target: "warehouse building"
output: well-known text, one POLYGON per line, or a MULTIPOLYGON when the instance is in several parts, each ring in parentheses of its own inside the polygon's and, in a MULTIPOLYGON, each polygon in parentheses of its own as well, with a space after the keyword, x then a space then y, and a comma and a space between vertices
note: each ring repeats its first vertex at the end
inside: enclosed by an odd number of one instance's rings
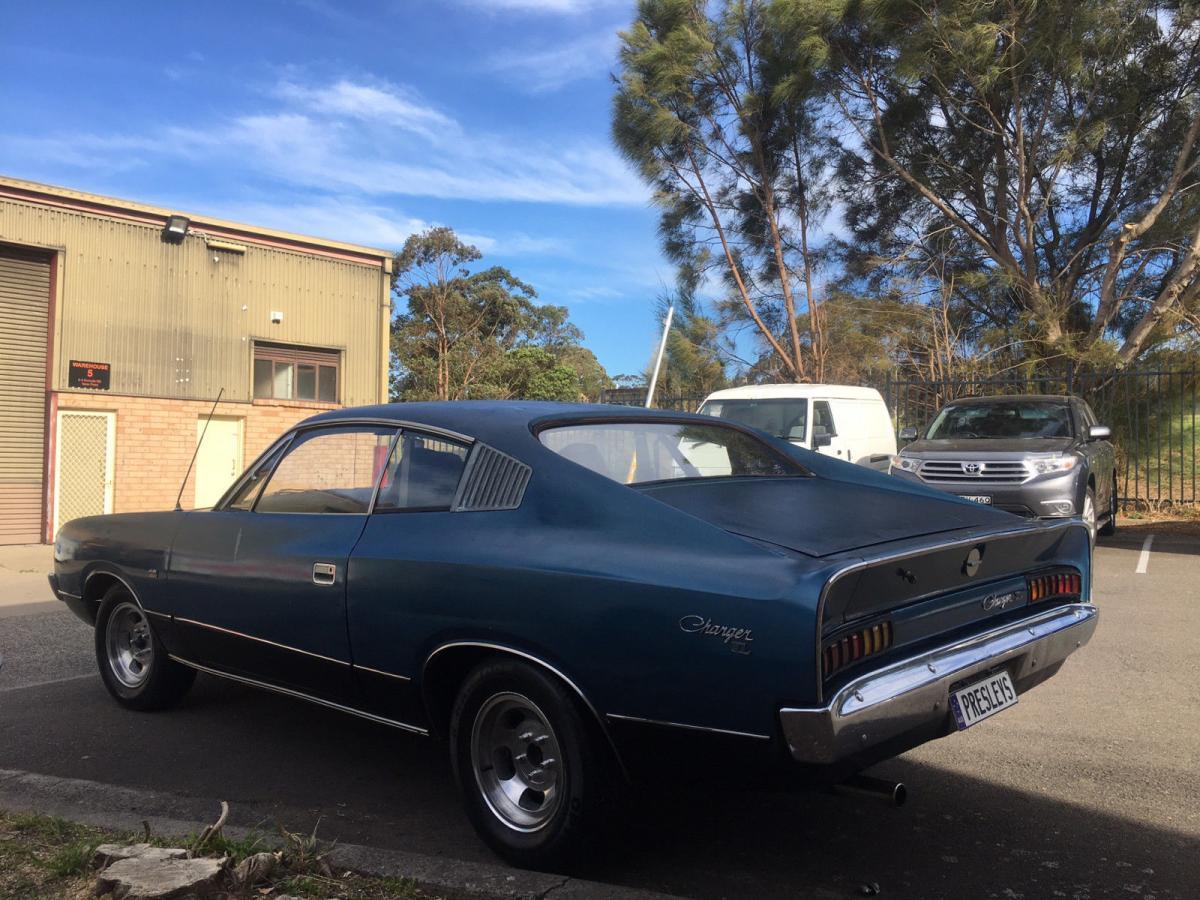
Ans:
POLYGON ((61 523, 82 515, 171 508, 182 485, 184 508, 210 506, 245 465, 291 424, 317 412, 340 406, 387 401, 391 255, 385 251, 214 219, 0 176, 0 545, 49 541, 61 523), (181 483, 217 396, 221 397, 186 484, 181 483))

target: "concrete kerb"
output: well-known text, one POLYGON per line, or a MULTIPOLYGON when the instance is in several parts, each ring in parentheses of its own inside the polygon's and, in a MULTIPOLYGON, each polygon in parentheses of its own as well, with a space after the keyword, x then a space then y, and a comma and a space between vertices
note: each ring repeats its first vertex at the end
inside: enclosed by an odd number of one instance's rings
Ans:
MULTIPOLYGON (((368 876, 402 878, 452 898, 570 898, 574 900, 671 900, 672 895, 644 891, 564 876, 514 869, 498 864, 479 863, 350 844, 336 844, 328 859, 335 871, 351 871, 368 876)), ((170 807, 170 794, 0 768, 0 808, 14 812, 40 813, 117 831, 140 833, 146 821, 154 834, 177 836, 197 833, 212 823, 141 814, 139 809, 170 807)), ((252 829, 228 825, 223 829, 229 837, 240 838, 252 833, 252 829)))

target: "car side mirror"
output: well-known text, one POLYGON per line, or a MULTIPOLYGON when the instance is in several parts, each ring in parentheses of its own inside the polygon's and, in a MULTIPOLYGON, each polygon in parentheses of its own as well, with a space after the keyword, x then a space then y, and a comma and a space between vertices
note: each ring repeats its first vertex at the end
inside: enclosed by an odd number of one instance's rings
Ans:
POLYGON ((818 434, 814 433, 813 438, 813 444, 814 448, 830 446, 832 443, 833 436, 827 433, 818 434))
POLYGON ((805 426, 802 425, 793 427, 789 430, 788 437, 788 441, 803 443, 805 436, 805 426))
POLYGON ((900 439, 904 441, 913 441, 917 439, 917 428, 909 426, 902 429, 899 433, 900 439))
POLYGON ((1111 427, 1100 425, 1094 425, 1089 428, 1089 440, 1105 440, 1111 438, 1111 427))

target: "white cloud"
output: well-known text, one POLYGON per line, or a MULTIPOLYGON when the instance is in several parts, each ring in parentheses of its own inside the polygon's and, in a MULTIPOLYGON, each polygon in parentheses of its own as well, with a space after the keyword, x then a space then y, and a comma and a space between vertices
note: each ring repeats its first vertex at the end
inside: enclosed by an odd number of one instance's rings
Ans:
POLYGON ((554 90, 579 79, 593 76, 611 69, 617 54, 618 40, 615 27, 599 34, 586 36, 558 46, 532 50, 507 50, 492 56, 486 65, 489 69, 503 75, 526 90, 535 93, 554 90))
POLYGON ((168 127, 143 135, 108 136, 87 134, 34 138, 0 136, 0 143, 32 158, 52 158, 71 166, 127 166, 178 158, 208 168, 218 166, 236 179, 257 178, 337 195, 355 191, 375 200, 390 196, 418 196, 448 199, 602 206, 643 205, 648 191, 608 145, 593 142, 524 138, 473 130, 424 101, 408 88, 380 82, 365 84, 342 79, 331 84, 305 84, 293 78, 278 84, 270 93, 278 108, 198 125, 168 127))

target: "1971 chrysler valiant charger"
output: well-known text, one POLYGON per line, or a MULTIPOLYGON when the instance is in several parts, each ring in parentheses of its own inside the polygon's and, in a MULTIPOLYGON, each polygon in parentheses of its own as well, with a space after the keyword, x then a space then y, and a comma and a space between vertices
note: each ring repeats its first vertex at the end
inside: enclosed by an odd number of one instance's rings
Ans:
POLYGON ((133 710, 164 708, 183 697, 198 670, 301 698, 420 735, 444 736, 472 824, 495 850, 520 865, 547 865, 566 859, 630 781, 662 773, 766 782, 837 782, 882 759, 988 718, 1052 675, 1094 631, 1088 532, 1080 522, 1031 522, 811 452, 731 422, 687 414, 559 404, 468 402, 393 405, 333 411, 304 421, 267 449, 212 510, 125 514, 75 520, 57 535, 52 588, 94 631, 99 670, 114 699, 133 710))

